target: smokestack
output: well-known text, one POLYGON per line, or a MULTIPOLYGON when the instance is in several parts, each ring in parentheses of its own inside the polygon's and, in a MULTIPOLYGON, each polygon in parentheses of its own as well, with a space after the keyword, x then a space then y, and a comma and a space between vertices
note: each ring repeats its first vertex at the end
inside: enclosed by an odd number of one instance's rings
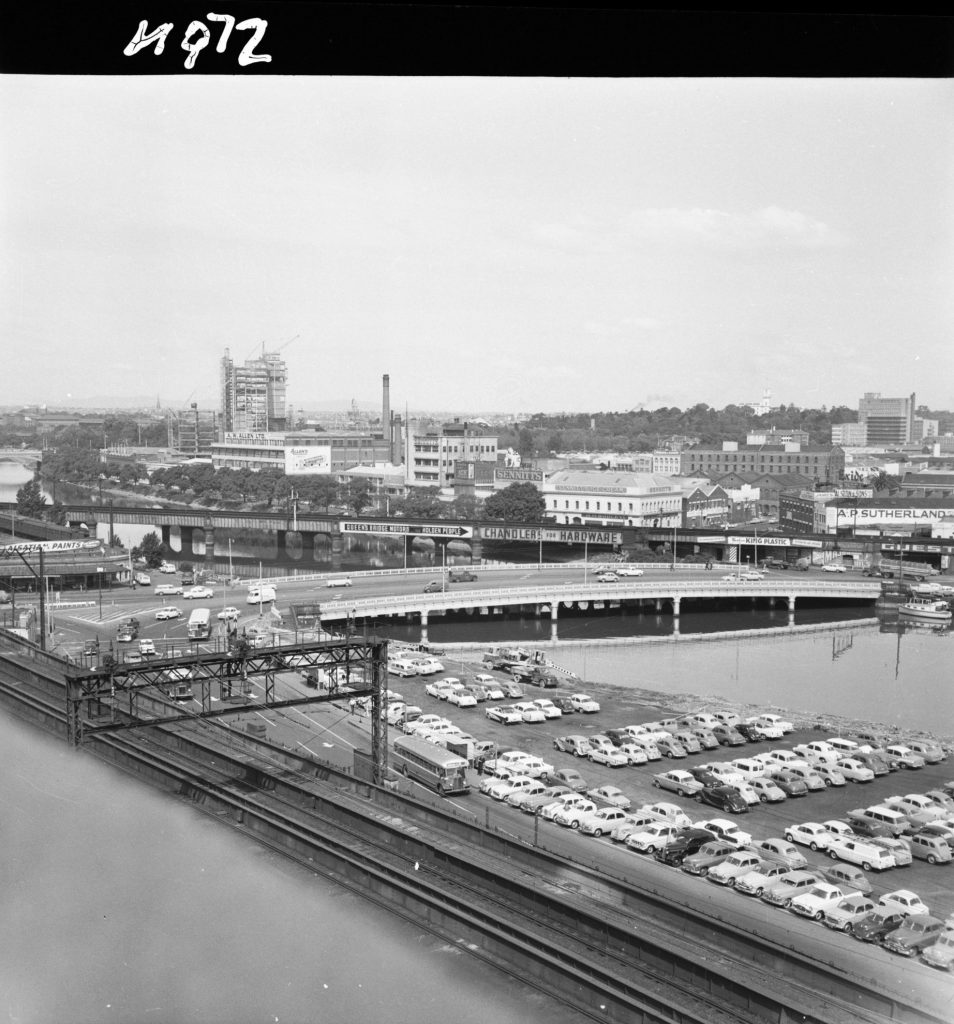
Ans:
MULTIPOLYGON (((389 375, 384 373, 383 381, 382 431, 384 440, 387 442, 389 453, 391 448, 392 440, 391 432, 390 413, 389 375)), ((391 461, 390 454, 389 455, 389 461, 391 461)))

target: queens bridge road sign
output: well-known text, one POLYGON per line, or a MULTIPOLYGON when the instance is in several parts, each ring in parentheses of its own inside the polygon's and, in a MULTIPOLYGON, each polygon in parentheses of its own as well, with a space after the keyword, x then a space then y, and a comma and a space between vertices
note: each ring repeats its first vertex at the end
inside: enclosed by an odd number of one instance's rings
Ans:
POLYGON ((405 535, 456 538, 473 538, 473 527, 455 524, 441 525, 417 523, 401 523, 366 521, 345 521, 340 524, 341 533, 363 533, 393 535, 405 535))

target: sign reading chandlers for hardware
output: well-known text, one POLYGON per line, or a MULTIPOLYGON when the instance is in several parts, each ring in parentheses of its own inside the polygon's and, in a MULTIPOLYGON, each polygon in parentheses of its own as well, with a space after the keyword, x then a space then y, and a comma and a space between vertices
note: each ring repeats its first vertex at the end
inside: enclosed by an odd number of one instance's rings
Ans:
POLYGON ((545 529, 535 528, 520 528, 481 526, 481 535, 483 540, 502 540, 538 542, 542 540, 548 542, 611 544, 622 544, 622 534, 618 532, 549 528, 545 529))
POLYGON ((440 525, 432 524, 353 521, 343 521, 340 525, 341 533, 357 533, 403 535, 455 538, 471 538, 473 534, 473 527, 463 525, 440 525))

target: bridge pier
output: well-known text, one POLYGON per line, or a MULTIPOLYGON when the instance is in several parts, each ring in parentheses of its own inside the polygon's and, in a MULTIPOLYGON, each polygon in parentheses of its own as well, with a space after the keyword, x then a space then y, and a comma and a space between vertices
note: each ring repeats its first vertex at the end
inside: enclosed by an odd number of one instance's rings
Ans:
POLYGON ((335 532, 331 534, 331 566, 333 571, 340 571, 341 567, 341 561, 344 548, 344 538, 340 532, 335 532))
POLYGON ((551 641, 556 641, 558 638, 558 601, 552 601, 550 608, 551 630, 551 641))
POLYGON ((795 622, 795 615, 796 597, 793 593, 786 597, 788 611, 789 623, 790 626, 794 626, 795 622))
POLYGON ((674 596, 672 600, 673 600, 673 613, 674 619, 678 621, 680 613, 680 604, 681 600, 679 596, 674 596))
POLYGON ((428 614, 426 610, 422 610, 420 614, 421 616, 421 632, 420 636, 422 645, 428 643, 427 627, 428 621, 428 614))
POLYGON ((204 557, 207 567, 211 570, 213 566, 215 557, 215 544, 214 529, 211 519, 206 521, 204 529, 205 550, 204 557))
POLYGON ((472 564, 479 564, 482 560, 482 540, 476 536, 471 539, 471 558, 472 564))

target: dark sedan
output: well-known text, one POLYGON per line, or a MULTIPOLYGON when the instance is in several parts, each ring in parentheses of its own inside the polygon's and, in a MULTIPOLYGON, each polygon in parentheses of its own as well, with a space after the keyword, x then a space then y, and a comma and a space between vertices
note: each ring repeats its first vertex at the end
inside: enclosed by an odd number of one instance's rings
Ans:
POLYGON ((698 781, 705 786, 714 787, 722 784, 721 779, 708 769, 698 766, 689 766, 686 770, 698 781))
POLYGON ((715 786, 705 786, 694 795, 694 799, 700 803, 705 803, 719 808, 727 813, 748 813, 748 805, 738 790, 726 785, 719 785, 715 786))
POLYGON ((765 733, 755 724, 743 722, 734 726, 737 732, 746 740, 750 742, 760 742, 766 739, 765 733))
POLYGON ((859 921, 854 923, 852 933, 855 938, 863 942, 878 942, 889 933, 900 927, 906 917, 903 913, 892 912, 885 908, 876 908, 859 921))
POLYGON ((712 840, 712 834, 704 829, 688 828, 676 836, 666 845, 655 850, 654 857, 659 862, 673 866, 679 866, 687 856, 694 854, 704 845, 712 840))

